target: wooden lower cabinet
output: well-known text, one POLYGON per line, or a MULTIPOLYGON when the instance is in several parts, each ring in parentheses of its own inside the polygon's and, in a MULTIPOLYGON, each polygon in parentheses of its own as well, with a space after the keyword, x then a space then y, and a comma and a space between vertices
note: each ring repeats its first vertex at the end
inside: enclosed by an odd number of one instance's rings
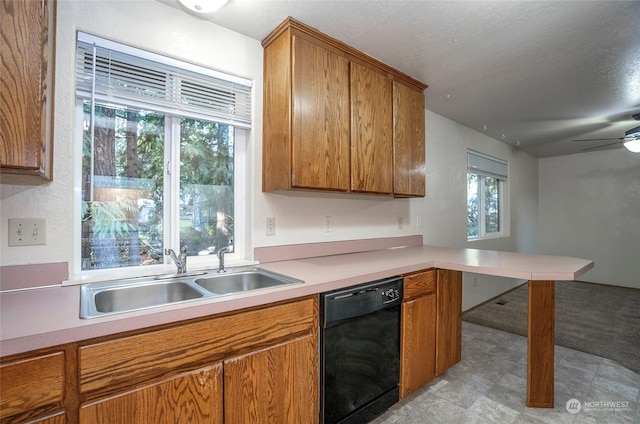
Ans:
POLYGON ((404 298, 402 308, 401 345, 400 386, 400 396, 404 397, 435 378, 436 308, 435 286, 436 282, 434 269, 404 276, 404 298))
POLYGON ((415 273, 404 275, 404 295, 402 307, 400 385, 400 396, 404 397, 429 382, 461 360, 461 326, 462 272, 431 269, 415 273))
POLYGON ((16 422, 58 423, 66 422, 63 402, 64 396, 65 374, 65 356, 63 351, 53 351, 34 355, 5 362, 0 366, 0 421, 4 424, 16 422))
POLYGON ((400 396, 404 397, 432 380, 435 376, 435 333, 436 299, 434 294, 429 294, 404 303, 402 307, 402 316, 403 322, 401 334, 402 351, 401 362, 400 396))
POLYGON ((82 404, 79 415, 81 424, 105 423, 149 424, 198 423, 316 423, 319 415, 318 382, 319 374, 318 339, 318 296, 309 296, 286 302, 169 326, 159 329, 82 345, 78 352, 79 388, 82 404))
POLYGON ((92 424, 262 423, 269 424, 317 423, 319 416, 319 380, 318 295, 313 295, 272 304, 68 344, 49 349, 0 358, 0 420, 2 424, 19 423, 62 424, 69 423, 92 424))
POLYGON ((80 424, 105 423, 151 424, 198 423, 221 423, 223 411, 222 395, 223 391, 222 376, 222 364, 215 365, 190 372, 180 374, 167 380, 141 387, 136 389, 85 405, 80 408, 80 424))
POLYGON ((224 422, 228 424, 243 423, 315 423, 318 419, 318 389, 317 342, 314 336, 308 336, 293 341, 225 361, 224 366, 224 422))

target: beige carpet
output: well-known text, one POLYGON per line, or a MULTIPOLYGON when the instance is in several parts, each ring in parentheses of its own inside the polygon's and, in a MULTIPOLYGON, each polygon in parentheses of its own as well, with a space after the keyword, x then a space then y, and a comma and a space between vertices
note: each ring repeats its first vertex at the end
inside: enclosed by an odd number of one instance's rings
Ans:
MULTIPOLYGON (((559 281, 556 285, 556 313, 555 344, 611 359, 640 374, 640 290, 634 289, 586 283, 559 281)), ((527 336, 527 283, 493 301, 463 314, 463 320, 517 334, 527 336)))

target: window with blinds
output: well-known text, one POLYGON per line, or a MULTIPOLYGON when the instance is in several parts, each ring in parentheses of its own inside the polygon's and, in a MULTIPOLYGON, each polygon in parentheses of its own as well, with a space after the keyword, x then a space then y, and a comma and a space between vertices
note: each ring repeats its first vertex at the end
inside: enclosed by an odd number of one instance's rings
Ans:
POLYGON ((507 180, 508 173, 507 162, 473 151, 467 151, 468 159, 468 173, 473 173, 503 180, 507 180))
POLYGON ((112 279, 114 274, 129 277, 171 272, 174 264, 165 253, 169 249, 188 255, 189 269, 212 266, 217 252, 225 248, 231 260, 244 257, 244 217, 246 190, 244 173, 235 171, 246 169, 246 141, 251 122, 252 81, 80 32, 77 36, 76 65, 76 137, 79 148, 77 188, 80 220, 74 273, 88 280, 112 279))
POLYGON ((473 240, 492 237, 497 237, 505 235, 505 217, 507 208, 505 206, 504 186, 508 178, 508 162, 470 150, 467 153, 467 234, 468 240, 473 240))
POLYGON ((94 98, 99 101, 125 100, 142 108, 198 119, 207 119, 243 128, 251 128, 251 92, 252 84, 250 80, 234 76, 125 45, 80 32, 77 39, 76 70, 76 84, 77 96, 83 98, 94 98))

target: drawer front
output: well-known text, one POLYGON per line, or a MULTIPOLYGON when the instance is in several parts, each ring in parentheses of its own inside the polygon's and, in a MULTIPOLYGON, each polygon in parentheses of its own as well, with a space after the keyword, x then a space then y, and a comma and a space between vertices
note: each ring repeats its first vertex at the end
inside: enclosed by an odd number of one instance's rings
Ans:
POLYGON ((80 392, 100 391, 105 389, 112 390, 129 386, 138 382, 169 375, 192 368, 196 365, 211 363, 252 348, 260 348, 288 338, 313 332, 317 326, 317 297, 308 297, 297 301, 186 324, 164 329, 81 347, 79 351, 80 392))
POLYGON ((434 269, 428 269, 430 270, 422 271, 417 273, 405 275, 404 278, 404 300, 410 300, 426 294, 435 293, 436 287, 436 273, 434 269))
POLYGON ((3 364, 0 368, 0 418, 2 418, 50 404, 62 401, 64 396, 64 352, 55 352, 50 354, 3 364))

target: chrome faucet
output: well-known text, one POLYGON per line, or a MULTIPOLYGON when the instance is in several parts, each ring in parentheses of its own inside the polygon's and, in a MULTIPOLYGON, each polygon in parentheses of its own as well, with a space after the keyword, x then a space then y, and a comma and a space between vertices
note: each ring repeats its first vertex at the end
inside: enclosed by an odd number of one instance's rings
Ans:
POLYGON ((177 268, 177 274, 185 274, 187 271, 187 247, 186 245, 181 248, 181 253, 177 256, 173 250, 174 249, 165 249, 164 251, 165 255, 168 255, 174 262, 177 268))
POLYGON ((221 248, 217 253, 218 259, 219 260, 218 273, 221 273, 225 272, 224 259, 224 254, 230 251, 229 245, 225 247, 221 248))

